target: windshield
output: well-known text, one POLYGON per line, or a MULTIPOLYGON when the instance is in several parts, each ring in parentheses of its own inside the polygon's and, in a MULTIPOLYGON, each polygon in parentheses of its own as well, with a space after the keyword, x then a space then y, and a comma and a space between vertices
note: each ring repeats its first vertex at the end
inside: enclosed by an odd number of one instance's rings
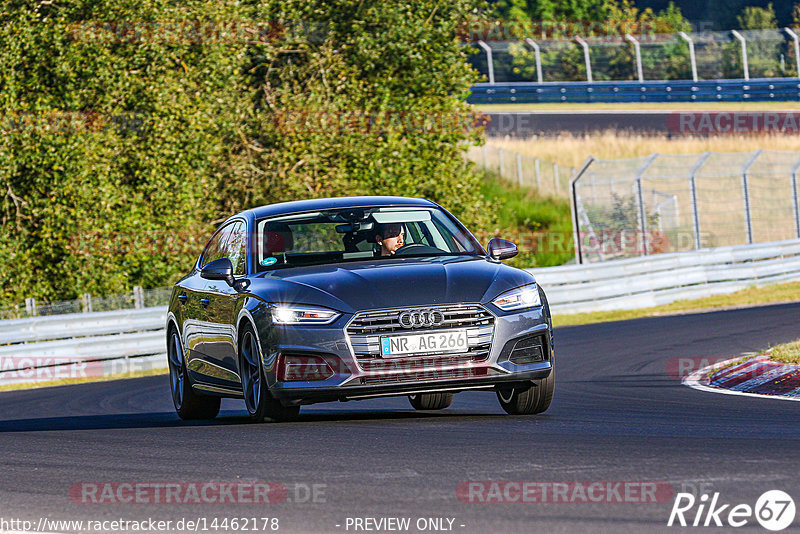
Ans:
POLYGON ((291 215, 259 220, 256 227, 255 244, 257 270, 263 271, 277 268, 407 256, 483 255, 480 246, 473 237, 441 210, 434 208, 413 208, 382 207, 378 208, 352 208, 291 215))

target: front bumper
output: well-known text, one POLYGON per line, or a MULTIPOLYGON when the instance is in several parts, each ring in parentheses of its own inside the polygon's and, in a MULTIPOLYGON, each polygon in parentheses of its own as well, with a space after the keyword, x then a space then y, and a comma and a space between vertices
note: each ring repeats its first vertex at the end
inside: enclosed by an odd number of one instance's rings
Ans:
POLYGON ((338 400, 342 401, 387 396, 434 392, 491 389, 505 385, 536 380, 548 377, 553 368, 552 333, 541 307, 514 313, 505 313, 486 305, 494 320, 491 345, 488 354, 476 360, 450 354, 421 358, 393 359, 391 369, 369 370, 359 363, 345 330, 353 316, 343 317, 331 325, 298 327, 274 326, 276 344, 268 351, 264 351, 264 367, 271 394, 287 405, 307 404, 338 400), (283 382, 276 379, 276 366, 281 354, 318 356, 324 358, 334 372, 333 376, 324 380, 283 382), (542 360, 519 365, 509 361, 509 352, 515 341, 539 335, 546 345, 542 360))

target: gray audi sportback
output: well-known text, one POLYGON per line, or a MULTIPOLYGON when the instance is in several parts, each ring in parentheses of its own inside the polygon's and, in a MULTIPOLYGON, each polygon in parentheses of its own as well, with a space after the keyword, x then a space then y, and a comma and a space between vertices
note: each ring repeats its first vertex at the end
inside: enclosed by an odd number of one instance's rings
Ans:
POLYGON ((545 295, 531 274, 500 262, 517 254, 514 243, 492 238, 486 250, 456 218, 433 201, 398 197, 350 197, 290 202, 259 207, 232 216, 212 235, 192 270, 175 285, 170 301, 166 327, 171 390, 176 411, 182 419, 210 419, 218 415, 221 397, 242 398, 252 420, 285 420, 297 415, 302 404, 404 395, 418 411, 448 408, 455 393, 468 390, 494 391, 503 409, 510 414, 536 414, 548 409, 554 393, 554 362, 552 324, 545 295))

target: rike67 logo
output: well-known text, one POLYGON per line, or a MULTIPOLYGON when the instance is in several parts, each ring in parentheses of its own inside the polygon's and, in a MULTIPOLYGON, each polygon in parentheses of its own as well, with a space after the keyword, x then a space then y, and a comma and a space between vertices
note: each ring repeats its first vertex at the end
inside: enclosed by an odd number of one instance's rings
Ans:
POLYGON ((737 528, 747 525, 754 520, 764 528, 773 531, 782 531, 791 525, 795 518, 795 504, 791 496, 781 490, 771 490, 762 494, 757 500, 754 506, 747 504, 739 504, 735 505, 721 502, 719 492, 715 492, 710 498, 708 494, 703 494, 697 499, 692 493, 678 493, 672 508, 667 526, 718 527, 727 526, 737 528))

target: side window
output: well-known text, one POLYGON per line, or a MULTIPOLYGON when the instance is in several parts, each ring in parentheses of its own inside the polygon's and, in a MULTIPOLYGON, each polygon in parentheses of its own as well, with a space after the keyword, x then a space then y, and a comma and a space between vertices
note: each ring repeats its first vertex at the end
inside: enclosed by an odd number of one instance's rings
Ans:
POLYGON ((242 221, 238 221, 233 227, 226 245, 226 256, 230 259, 233 266, 233 274, 237 276, 245 274, 246 270, 246 259, 247 239, 246 224, 242 221))
POLYGON ((200 267, 202 268, 212 261, 222 258, 227 256, 226 245, 232 229, 233 229, 233 223, 225 227, 216 233, 209 242, 204 250, 201 258, 200 267))

